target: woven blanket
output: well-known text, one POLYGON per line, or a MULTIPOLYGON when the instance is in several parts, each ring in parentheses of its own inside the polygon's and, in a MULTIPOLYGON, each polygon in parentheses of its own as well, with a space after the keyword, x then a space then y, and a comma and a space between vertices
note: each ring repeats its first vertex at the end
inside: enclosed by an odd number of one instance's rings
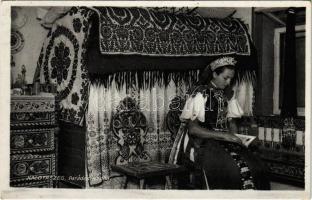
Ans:
POLYGON ((38 59, 37 66, 37 70, 40 71, 40 80, 41 84, 57 84, 57 97, 60 107, 59 119, 64 121, 82 125, 84 114, 87 106, 89 82, 88 71, 86 64, 86 55, 90 25, 89 20, 94 11, 84 7, 79 8, 73 7, 67 14, 55 22, 52 27, 45 40, 38 59))
POLYGON ((192 16, 185 14, 175 14, 164 12, 155 11, 147 8, 128 8, 106 7, 97 7, 96 9, 99 14, 100 22, 100 32, 99 34, 100 50, 102 54, 110 55, 119 54, 132 54, 162 56, 208 56, 229 54, 246 55, 250 55, 250 45, 247 31, 243 24, 237 19, 232 18, 220 19, 204 18, 198 15, 192 16))

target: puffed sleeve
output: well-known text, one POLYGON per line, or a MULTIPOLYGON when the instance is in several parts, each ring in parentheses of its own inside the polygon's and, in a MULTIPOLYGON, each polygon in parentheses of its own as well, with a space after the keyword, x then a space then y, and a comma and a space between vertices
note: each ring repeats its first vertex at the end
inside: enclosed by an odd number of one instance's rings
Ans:
POLYGON ((240 105, 239 104, 237 99, 233 97, 232 99, 228 101, 228 107, 227 118, 238 118, 242 117, 242 116, 244 113, 240 105))
POLYGON ((189 119, 193 121, 193 120, 197 119, 202 122, 206 121, 205 120, 205 106, 207 99, 207 97, 204 97, 202 93, 198 92, 195 96, 196 97, 190 97, 187 99, 180 117, 181 120, 185 120, 189 119))

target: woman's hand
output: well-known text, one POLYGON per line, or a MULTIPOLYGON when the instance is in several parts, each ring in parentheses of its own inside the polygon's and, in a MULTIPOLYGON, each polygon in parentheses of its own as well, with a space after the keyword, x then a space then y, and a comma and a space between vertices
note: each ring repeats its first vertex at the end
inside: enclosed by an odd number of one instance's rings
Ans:
POLYGON ((223 134, 223 138, 227 141, 229 142, 233 142, 238 144, 243 145, 242 140, 240 138, 233 134, 228 133, 224 133, 226 134, 223 134))
POLYGON ((212 139, 225 141, 230 142, 232 142, 243 146, 241 139, 231 133, 227 133, 216 131, 210 130, 203 128, 199 125, 197 120, 193 120, 195 121, 189 121, 188 124, 188 128, 190 135, 203 139, 212 139))

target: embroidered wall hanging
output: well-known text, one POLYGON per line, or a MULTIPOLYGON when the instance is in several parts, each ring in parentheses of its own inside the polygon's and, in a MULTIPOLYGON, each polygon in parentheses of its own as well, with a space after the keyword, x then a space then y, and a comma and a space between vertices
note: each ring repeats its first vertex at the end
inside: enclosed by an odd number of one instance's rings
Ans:
POLYGON ((87 48, 89 31, 91 26, 89 22, 89 18, 93 13, 93 11, 87 8, 81 8, 73 7, 66 15, 55 23, 48 34, 41 51, 37 64, 37 68, 40 69, 40 82, 43 84, 47 84, 51 83, 57 85, 57 97, 60 101, 60 120, 82 125, 82 122, 87 104, 88 96, 88 89, 89 83, 87 66, 85 61, 87 48))
POLYGON ((89 97, 88 108, 86 115, 86 140, 88 175, 87 173, 90 186, 106 185, 113 180, 116 175, 111 169, 111 164, 125 164, 130 161, 145 161, 150 160, 162 162, 167 162, 172 146, 171 132, 168 129, 165 118, 168 112, 171 99, 177 96, 182 96, 188 87, 185 83, 175 85, 173 81, 166 87, 160 87, 156 85, 152 88, 138 89, 137 85, 129 89, 124 87, 119 90, 116 87, 116 83, 114 80, 108 88, 101 84, 91 84, 89 97))
POLYGON ((119 155, 116 160, 116 164, 126 164, 129 162, 135 162, 150 161, 150 157, 144 149, 145 136, 147 131, 147 122, 146 118, 140 110, 135 100, 130 97, 126 97, 126 98, 122 100, 117 108, 117 113, 113 116, 112 123, 112 128, 115 135, 118 139, 118 143, 120 147, 119 155))
POLYGON ((237 19, 232 18, 220 19, 204 18, 198 15, 194 16, 183 14, 174 14, 166 12, 160 12, 146 8, 128 8, 106 7, 96 7, 99 14, 100 24, 99 34, 100 50, 102 54, 134 54, 147 55, 170 56, 209 56, 227 54, 250 55, 250 45, 247 31, 243 24, 237 19))

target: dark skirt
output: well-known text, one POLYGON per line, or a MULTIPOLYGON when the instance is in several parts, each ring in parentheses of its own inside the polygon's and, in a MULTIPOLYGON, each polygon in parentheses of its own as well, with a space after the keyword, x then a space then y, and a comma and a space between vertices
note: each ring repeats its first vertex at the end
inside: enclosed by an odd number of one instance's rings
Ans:
POLYGON ((206 189, 206 182, 208 182, 209 189, 227 189, 240 190, 245 189, 270 190, 270 183, 268 179, 266 167, 257 156, 250 151, 245 147, 232 143, 206 139, 200 144, 199 148, 195 148, 195 164, 188 159, 188 156, 183 153, 179 156, 180 163, 188 167, 195 175, 195 179, 198 189, 206 189))

